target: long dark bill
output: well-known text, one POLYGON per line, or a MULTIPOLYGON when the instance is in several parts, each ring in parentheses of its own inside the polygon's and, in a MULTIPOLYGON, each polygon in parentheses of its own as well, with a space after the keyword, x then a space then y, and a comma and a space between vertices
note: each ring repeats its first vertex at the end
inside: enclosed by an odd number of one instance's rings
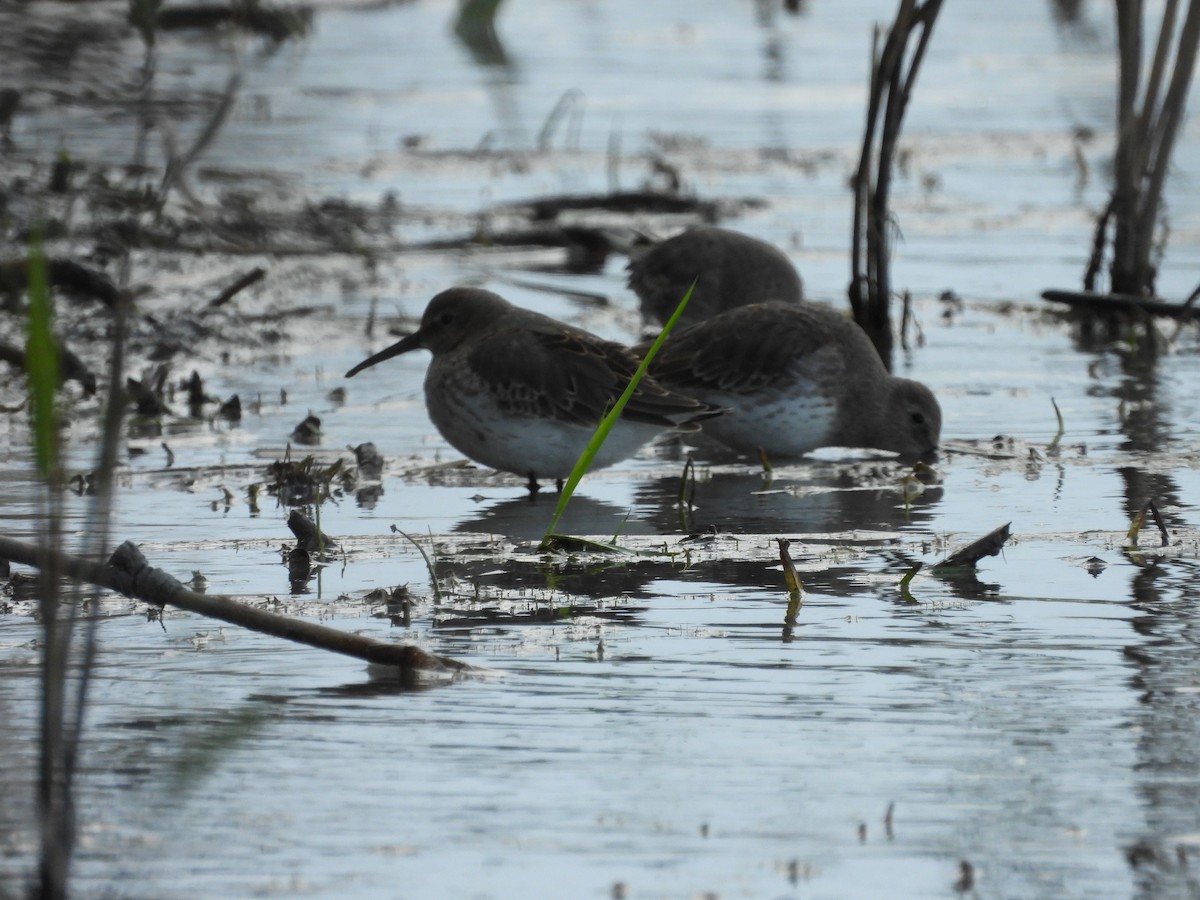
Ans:
POLYGON ((420 330, 405 337, 396 343, 378 352, 347 371, 344 377, 352 377, 360 371, 397 356, 422 347, 420 330))

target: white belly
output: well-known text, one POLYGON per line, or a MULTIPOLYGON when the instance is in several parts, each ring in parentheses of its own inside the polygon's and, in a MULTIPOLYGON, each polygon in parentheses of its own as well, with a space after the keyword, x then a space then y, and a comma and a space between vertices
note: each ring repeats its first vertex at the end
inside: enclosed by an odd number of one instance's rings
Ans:
POLYGON ((737 395, 714 391, 694 393, 697 398, 727 409, 727 413, 703 423, 703 431, 717 440, 744 453, 755 453, 760 447, 769 459, 795 457, 829 444, 836 420, 836 407, 831 403, 810 395, 769 391, 753 395, 737 395))
MULTIPOLYGON (((428 413, 442 436, 455 448, 473 460, 491 468, 541 479, 566 479, 594 432, 594 427, 579 426, 536 417, 516 417, 502 413, 485 394, 471 396, 442 396, 436 403, 427 397, 428 413)), ((612 430, 590 468, 602 468, 632 456, 662 430, 656 426, 620 421, 612 430)))

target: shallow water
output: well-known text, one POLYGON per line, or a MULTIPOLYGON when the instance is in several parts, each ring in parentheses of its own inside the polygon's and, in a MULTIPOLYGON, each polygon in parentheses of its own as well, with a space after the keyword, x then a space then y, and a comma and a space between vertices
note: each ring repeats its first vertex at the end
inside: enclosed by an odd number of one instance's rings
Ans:
MULTIPOLYGON (((514 300, 625 340, 639 327, 620 261, 581 278, 524 271, 553 253, 404 254, 384 262, 382 275, 294 285, 322 314, 277 354, 201 362, 211 393, 263 398, 238 427, 195 424, 129 441, 144 450, 123 473, 114 535, 139 543, 153 563, 182 578, 201 570, 211 589, 466 660, 491 675, 411 693, 371 680, 361 664, 168 610, 161 625, 139 603, 107 597, 79 802, 81 843, 74 875, 81 897, 321 896, 950 897, 963 859, 972 864, 979 897, 1184 896, 1197 891, 1186 865, 1197 842, 1196 457, 1200 364, 1194 328, 1154 359, 1121 339, 1089 340, 1040 308, 1039 290, 1079 284, 1112 138, 1113 36, 1107 5, 1083 4, 1078 22, 1058 22, 1049 3, 947 3, 909 116, 909 164, 898 184, 896 285, 912 289, 923 340, 898 367, 939 394, 946 424, 939 482, 905 508, 892 473, 864 477, 888 461, 822 452, 765 480, 758 468, 697 450, 696 508, 684 519, 675 503, 683 454, 668 446, 586 478, 561 530, 617 539, 643 555, 611 562, 540 557, 527 546, 544 531, 554 498, 528 499, 517 481, 428 466, 457 458, 429 426, 419 393, 426 357, 415 353, 346 382, 337 375, 386 340, 361 336, 373 300, 383 316, 416 315, 435 290, 472 279, 514 300), (309 410, 322 417, 324 453, 372 439, 390 459, 380 494, 324 505, 320 523, 348 552, 294 595, 279 556, 288 512, 265 498, 254 516, 244 494, 309 410), (967 581, 919 573, 903 601, 900 576, 1011 520, 1015 539, 967 581), (808 594, 790 634, 775 537, 788 536, 808 594), (1129 518, 1153 498, 1173 535, 1166 550, 1148 526, 1139 553, 1122 553, 1129 518), (454 595, 435 605, 424 560, 391 526, 437 546, 438 571, 454 595), (415 593, 410 623, 365 592, 402 583, 415 593), (604 294, 612 304, 593 307, 526 286, 528 281, 604 294), (1071 134, 1090 127, 1082 179, 1071 134), (683 544, 681 536, 712 524, 719 538, 683 544), (1067 427, 1056 453, 1054 397, 1067 427), (946 289, 966 299, 963 310, 937 298, 946 289)), ((768 198, 735 224, 789 250, 813 295, 840 304, 848 274, 849 174, 861 125, 870 23, 890 15, 893 3, 808 3, 797 18, 761 4, 511 2, 498 18, 506 65, 481 61, 452 34, 453 2, 319 10, 311 38, 270 52, 243 40, 244 99, 204 164, 233 170, 262 166, 308 191, 376 200, 388 191, 431 215, 407 237, 469 232, 482 205, 550 192, 606 190, 609 136, 621 134, 620 186, 647 178, 646 151, 686 136, 683 148, 663 150, 701 196, 768 198), (536 136, 555 101, 573 88, 587 99, 576 137, 563 130, 539 153, 536 136), (472 153, 488 134, 499 153, 472 153)), ((39 628, 20 595, 0 617, 0 872, 13 895, 35 857, 32 794, 39 628)), ((1186 296, 1200 260, 1195 120, 1179 142, 1161 293, 1186 296)), ((62 117, 37 107, 12 130, 18 144, 125 158, 133 144, 119 113, 102 126, 83 105, 62 117)), ((222 85, 232 53, 228 38, 165 37, 161 87, 222 85)), ((4 532, 27 538, 40 520, 30 465, 20 449, 3 449, 4 532)), ((73 468, 88 468, 93 446, 81 435, 71 449, 73 468)), ((70 496, 69 531, 85 531, 85 501, 70 496)))

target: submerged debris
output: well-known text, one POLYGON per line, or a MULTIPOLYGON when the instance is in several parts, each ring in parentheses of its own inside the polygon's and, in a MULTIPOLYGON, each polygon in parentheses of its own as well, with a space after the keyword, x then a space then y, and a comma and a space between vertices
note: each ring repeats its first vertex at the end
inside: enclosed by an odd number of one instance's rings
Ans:
POLYGON ((365 442, 352 448, 358 469, 359 475, 364 481, 377 481, 381 478, 384 465, 384 459, 372 442, 365 442))
POLYGON ((297 443, 307 445, 319 443, 321 435, 321 421, 319 417, 310 414, 292 430, 291 438, 297 443))
POLYGON ((285 506, 309 506, 322 502, 333 495, 335 480, 340 490, 349 491, 355 488, 355 480, 353 472, 347 469, 340 458, 328 465, 323 465, 310 455, 298 460, 278 460, 267 467, 267 490, 285 506))
POLYGON ((234 394, 220 406, 217 412, 217 416, 228 421, 233 422, 240 421, 242 417, 242 408, 239 395, 234 394))
POLYGON ((154 419, 172 414, 163 397, 164 387, 167 373, 165 367, 159 367, 146 377, 140 380, 131 377, 126 379, 126 388, 135 406, 137 415, 154 419))
MULTIPOLYGON (((339 550, 338 542, 324 534, 314 522, 298 510, 292 510, 289 515, 287 525, 297 539, 297 549, 313 553, 323 554, 339 550)), ((289 567, 293 562, 289 557, 289 567)))

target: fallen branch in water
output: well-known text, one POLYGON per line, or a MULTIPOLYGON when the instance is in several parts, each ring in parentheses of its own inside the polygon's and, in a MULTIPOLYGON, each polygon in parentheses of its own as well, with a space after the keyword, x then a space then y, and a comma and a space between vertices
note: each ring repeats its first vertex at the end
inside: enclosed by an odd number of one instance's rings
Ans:
POLYGON ((944 572, 957 569, 973 569, 979 560, 985 557, 998 555, 1011 535, 1010 523, 1006 523, 968 545, 949 555, 933 567, 935 572, 944 572))
POLYGON ((303 37, 310 30, 312 21, 312 10, 309 6, 278 7, 257 3, 232 3, 228 6, 203 4, 180 4, 157 10, 155 25, 158 29, 171 31, 184 29, 215 28, 228 24, 262 35, 278 42, 291 38, 303 37))
POLYGON ((1042 292, 1042 296, 1045 300, 1095 312, 1110 313, 1125 313, 1142 312, 1154 315, 1183 319, 1200 315, 1200 311, 1189 304, 1174 303, 1160 298, 1117 293, 1105 293, 1049 289, 1042 292))
MULTIPOLYGON (((70 380, 77 381, 83 389, 85 396, 91 397, 96 393, 97 381, 95 374, 88 369, 85 363, 60 340, 56 340, 58 355, 60 383, 70 380)), ((26 371, 27 365, 25 348, 0 342, 0 362, 5 362, 20 371, 26 371)))
MULTIPOLYGON (((114 309, 120 300, 120 292, 110 278, 102 271, 65 258, 47 259, 46 268, 48 280, 53 287, 70 291, 77 294, 94 298, 110 309, 114 309)), ((28 261, 23 257, 0 261, 0 292, 19 294, 28 289, 28 261)))
POLYGON ((414 646, 382 642, 249 606, 224 596, 199 594, 187 589, 169 574, 149 565, 137 546, 126 540, 106 564, 0 537, 0 559, 40 568, 50 563, 53 569, 75 580, 103 587, 140 600, 162 606, 170 605, 262 633, 358 658, 373 664, 396 667, 403 678, 415 677, 420 671, 451 672, 469 671, 471 667, 455 660, 430 654, 414 646))
POLYGON ((267 271, 261 267, 255 267, 223 290, 207 304, 207 308, 217 308, 222 306, 243 290, 263 279, 267 271))

